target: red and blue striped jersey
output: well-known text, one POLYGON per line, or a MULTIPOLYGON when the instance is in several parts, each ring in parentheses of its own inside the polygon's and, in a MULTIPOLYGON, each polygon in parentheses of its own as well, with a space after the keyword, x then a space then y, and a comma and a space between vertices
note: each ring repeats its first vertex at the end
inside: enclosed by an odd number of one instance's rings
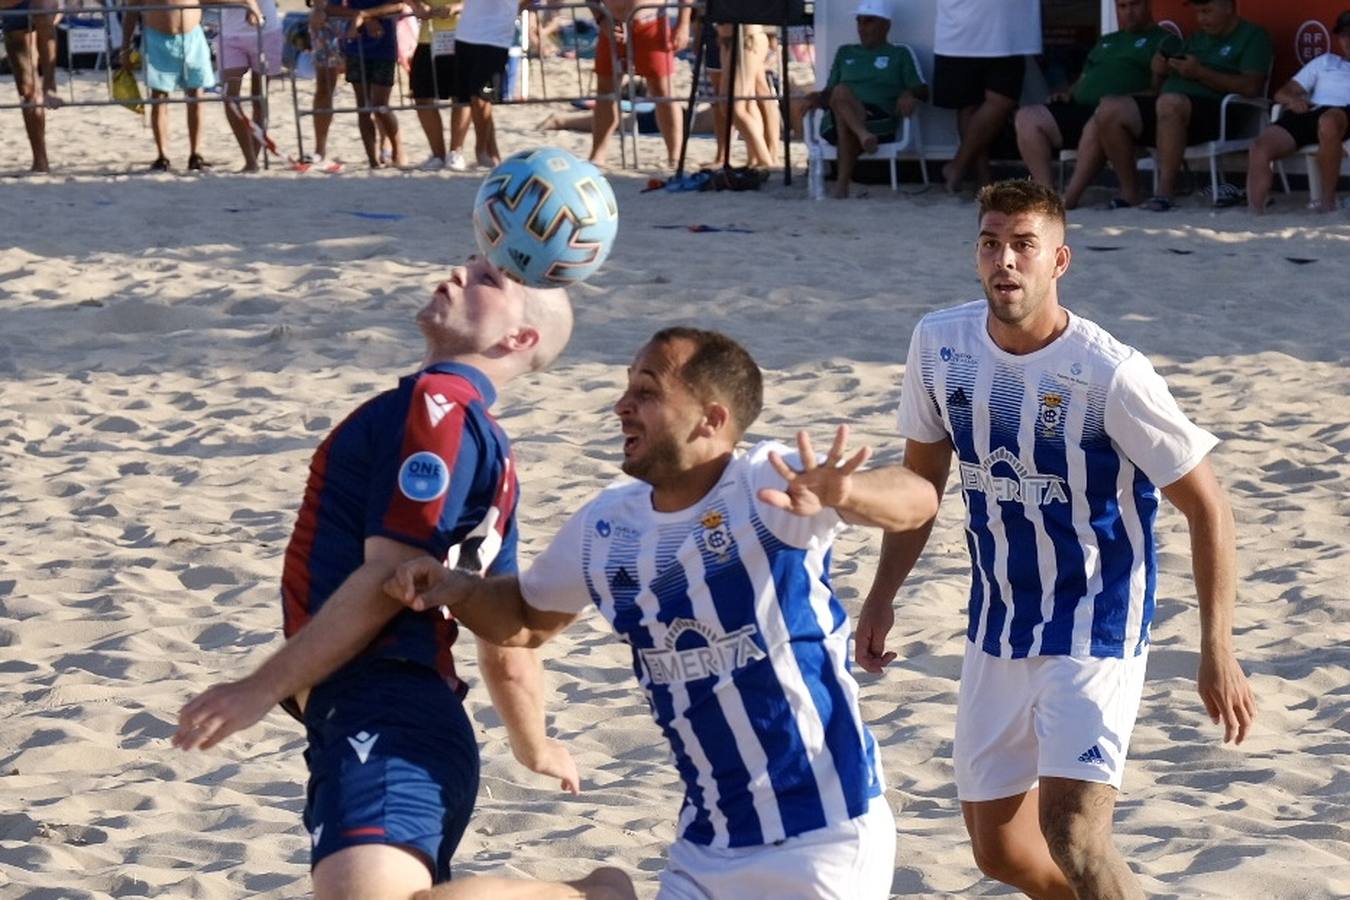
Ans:
MULTIPOLYGON (((419 548, 449 565, 481 573, 508 574, 516 571, 518 484, 507 437, 488 411, 496 392, 486 376, 470 366, 440 362, 400 380, 399 386, 361 405, 328 435, 313 456, 303 502, 285 556, 282 585, 285 636, 296 634, 364 560, 363 541, 377 535, 419 548)), ((396 658, 433 667, 459 690, 450 649, 458 630, 437 613, 401 612, 350 666, 372 658, 396 658)))

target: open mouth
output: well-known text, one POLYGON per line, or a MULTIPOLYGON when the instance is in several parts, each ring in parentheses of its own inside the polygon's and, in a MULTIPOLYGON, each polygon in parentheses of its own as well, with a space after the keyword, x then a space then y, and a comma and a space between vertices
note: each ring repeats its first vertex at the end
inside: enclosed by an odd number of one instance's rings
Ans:
POLYGON ((1015 282, 1009 281, 995 281, 992 286, 996 294, 1003 297, 1009 297, 1013 294, 1021 289, 1020 285, 1015 282))

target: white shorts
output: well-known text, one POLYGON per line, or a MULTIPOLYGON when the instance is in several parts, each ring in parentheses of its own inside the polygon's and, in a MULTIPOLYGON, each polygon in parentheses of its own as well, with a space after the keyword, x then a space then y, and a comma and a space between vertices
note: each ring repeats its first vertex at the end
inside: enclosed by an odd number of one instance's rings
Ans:
POLYGON ((270 76, 281 74, 284 45, 283 32, 279 29, 265 30, 262 35, 262 49, 265 56, 266 67, 259 57, 257 32, 250 28, 237 33, 227 33, 218 39, 217 48, 223 71, 246 69, 270 76))
POLYGON ((717 849, 679 839, 669 848, 667 865, 660 875, 657 900, 723 900, 729 898, 770 898, 781 900, 882 900, 889 897, 895 868, 896 828, 893 815, 883 795, 872 800, 867 812, 845 822, 800 834, 775 844, 743 848, 717 849))
POLYGON ((1120 789, 1131 734, 1136 720, 1146 668, 1147 652, 1126 659, 1047 656, 1013 659, 995 658, 968 641, 961 675, 953 756, 958 797, 963 802, 980 802, 1019 795, 1035 787, 1040 777, 1055 777, 1109 784, 1120 789))

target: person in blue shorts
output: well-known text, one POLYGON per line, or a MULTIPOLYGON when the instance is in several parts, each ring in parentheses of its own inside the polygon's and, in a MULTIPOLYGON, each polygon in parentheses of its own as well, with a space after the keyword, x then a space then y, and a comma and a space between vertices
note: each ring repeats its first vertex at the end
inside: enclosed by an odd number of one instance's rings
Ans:
MULTIPOLYGON (((1218 440, 1188 420, 1146 357, 1060 305, 1057 286, 1071 262, 1063 203, 1051 187, 1028 181, 1006 181, 980 191, 976 263, 986 298, 927 314, 915 328, 905 369, 897 420, 905 443, 904 464, 942 493, 956 455, 971 563, 969 613, 952 754, 957 792, 977 865, 988 875, 1036 898, 1140 898, 1145 895, 1112 838, 1112 817, 1144 683, 1158 572, 1153 524, 1161 492, 1188 520, 1201 635, 1197 683, 1204 707, 1229 740, 1243 741, 1257 712, 1253 695, 1233 650, 1232 627, 1237 583, 1233 513, 1207 456, 1218 440)), ((886 535, 872 586, 859 617, 855 659, 863 669, 879 673, 897 654, 885 650, 895 596, 928 541, 929 527, 886 535)))
MULTIPOLYGON (((508 438, 488 412, 501 385, 548 365, 566 346, 573 317, 564 291, 524 288, 482 258, 474 258, 438 287, 416 318, 427 347, 420 370, 357 408, 325 438, 312 459, 304 497, 285 557, 280 587, 286 644, 250 676, 213 687, 183 706, 173 743, 182 749, 209 748, 231 733, 252 725, 278 703, 306 726, 309 776, 304 822, 311 838, 314 891, 317 897, 408 897, 450 877, 451 858, 471 815, 478 787, 479 753, 462 701, 468 686, 457 677, 452 652, 458 625, 437 615, 393 614, 381 587, 402 561, 429 554, 443 565, 502 575, 516 570, 518 484, 508 438), (368 612, 372 600, 390 610, 375 621, 368 612)), ((531 651, 482 645, 477 660, 519 760, 532 770, 557 777, 570 792, 578 788, 577 768, 562 745, 545 738, 540 667, 531 651)))
MULTIPOLYGON (((132 70, 132 42, 137 24, 142 26, 142 54, 144 61, 144 78, 152 99, 166 99, 174 91, 183 91, 190 100, 200 100, 203 91, 217 85, 209 47, 202 24, 202 11, 197 5, 176 9, 129 10, 123 17, 123 35, 119 66, 125 70, 132 70)), ((152 107, 151 124, 158 155, 150 168, 153 172, 167 172, 172 168, 168 153, 168 104, 157 104, 152 107)), ((199 152, 203 112, 199 102, 190 102, 186 106, 190 148, 188 170, 199 171, 211 168, 199 152)), ((263 16, 255 0, 238 0, 247 6, 246 21, 256 28, 263 23, 263 16)), ((161 4, 132 0, 132 5, 184 6, 185 0, 166 0, 161 4)), ((234 0, 202 0, 203 3, 225 3, 234 0)))

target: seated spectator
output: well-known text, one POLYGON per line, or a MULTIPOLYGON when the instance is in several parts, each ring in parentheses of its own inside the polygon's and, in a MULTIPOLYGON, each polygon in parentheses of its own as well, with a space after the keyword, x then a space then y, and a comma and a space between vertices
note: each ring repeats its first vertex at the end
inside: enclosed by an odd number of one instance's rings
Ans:
POLYGON ((1228 92, 1254 98, 1262 95, 1273 55, 1271 39, 1264 29, 1236 15, 1235 0, 1190 0, 1199 29, 1185 42, 1178 55, 1155 54, 1151 62, 1152 71, 1164 77, 1159 96, 1118 96, 1102 98, 1094 117, 1095 133, 1120 182, 1120 194, 1114 206, 1134 205, 1140 202, 1136 157, 1140 145, 1157 148, 1158 185, 1156 194, 1143 207, 1152 211, 1171 210, 1175 186, 1186 146, 1214 139, 1219 135, 1221 100, 1228 92))
POLYGON ((860 154, 874 152, 882 141, 893 141, 901 118, 913 114, 919 101, 927 100, 927 87, 915 69, 909 50, 888 42, 891 16, 886 0, 861 0, 855 12, 859 43, 842 45, 837 49, 825 88, 810 97, 811 106, 828 110, 822 123, 821 137, 837 147, 837 180, 832 196, 847 199, 855 163, 860 154))
POLYGON ((0 30, 3 34, 5 52, 14 76, 20 102, 27 105, 22 114, 32 156, 31 172, 46 173, 49 169, 45 140, 45 109, 60 107, 55 84, 55 62, 56 56, 54 30, 60 15, 39 15, 38 10, 55 8, 56 4, 47 0, 0 0, 0 10, 11 14, 0 16, 0 30))
POLYGON ((261 30, 261 49, 259 45, 259 30, 247 22, 245 11, 234 7, 228 7, 221 13, 218 52, 223 77, 226 83, 226 118, 240 146, 244 161, 244 172, 258 171, 258 154, 264 152, 261 137, 267 126, 263 97, 266 92, 266 79, 280 74, 282 70, 283 40, 282 20, 277 10, 276 0, 259 0, 265 24, 261 30), (246 115, 239 100, 244 76, 251 73, 250 93, 255 98, 252 103, 252 120, 246 115))
POLYGON ((1042 53, 1041 0, 943 0, 937 2, 934 42, 933 100, 936 106, 956 111, 960 142, 953 160, 943 167, 943 179, 948 192, 957 193, 967 173, 973 171, 979 184, 991 181, 989 157, 992 146, 1011 119, 1021 97, 1028 57, 1042 53))
POLYGON ((1317 144, 1316 164, 1321 178, 1322 196, 1311 198, 1324 213, 1334 211, 1338 205, 1336 191, 1347 132, 1350 126, 1350 9, 1339 14, 1333 31, 1339 51, 1334 49, 1308 63, 1275 93, 1274 99, 1285 108, 1278 120, 1263 131, 1250 150, 1247 180, 1248 207, 1255 215, 1264 212, 1271 184, 1271 162, 1294 153, 1301 146, 1317 144))
MULTIPOLYGON (((145 83, 154 99, 165 99, 173 91, 182 90, 189 99, 199 99, 203 90, 213 88, 216 83, 210 48, 201 24, 202 14, 199 6, 186 0, 162 0, 153 4, 130 0, 133 8, 123 15, 123 33, 120 66, 129 71, 131 67, 131 43, 137 23, 142 23, 142 51, 145 83), (180 8, 136 10, 137 5, 167 6, 180 8)), ((172 166, 168 157, 168 104, 155 104, 151 112, 152 131, 158 155, 151 167, 151 171, 168 172, 172 166)), ((190 148, 188 170, 199 171, 211 168, 200 154, 202 111, 199 101, 186 106, 190 148)), ((241 0, 248 8, 245 21, 256 27, 265 24, 256 0, 241 0)), ((230 0, 203 0, 204 3, 222 3, 230 0)))
MULTIPOLYGON (((1160 42, 1171 33, 1154 22, 1149 0, 1116 0, 1115 5, 1120 30, 1102 36, 1089 53, 1080 76, 1067 89, 1051 94, 1044 105, 1025 106, 1017 111, 1015 122, 1019 152, 1034 181, 1049 187, 1055 186, 1052 166, 1054 155, 1063 148, 1078 149, 1080 137, 1102 98, 1109 95, 1155 94, 1163 79, 1151 73, 1150 62, 1160 42)), ((1097 159, 1094 167, 1099 168, 1105 160, 1097 159)))

